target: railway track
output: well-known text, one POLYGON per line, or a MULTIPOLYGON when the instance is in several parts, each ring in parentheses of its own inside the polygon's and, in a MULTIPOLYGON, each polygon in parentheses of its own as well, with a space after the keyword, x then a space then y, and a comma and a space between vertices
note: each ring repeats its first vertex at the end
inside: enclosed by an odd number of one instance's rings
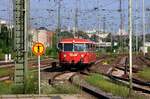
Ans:
MULTIPOLYGON (((112 94, 108 93, 105 92, 85 82, 83 78, 80 76, 89 76, 90 72, 91 71, 87 68, 83 69, 85 70, 79 70, 75 72, 70 71, 58 72, 51 77, 51 79, 49 79, 49 84, 53 85, 61 83, 66 82, 66 81, 71 83, 72 84, 76 86, 79 86, 82 90, 91 95, 97 98, 110 99, 121 99, 121 97, 113 96, 112 94)), ((100 59, 96 62, 94 63, 97 64, 103 60, 103 58, 98 58, 100 59)))
MULTIPOLYGON (((95 71, 92 70, 91 72, 95 73, 99 73, 104 75, 117 82, 126 84, 128 87, 129 83, 129 78, 126 78, 129 71, 129 67, 127 66, 125 65, 127 65, 127 61, 125 60, 129 59, 125 56, 124 56, 119 60, 121 61, 117 64, 115 65, 117 66, 113 66, 106 70, 108 71, 104 72, 97 72, 97 70, 95 71), (123 72, 115 73, 115 75, 112 74, 115 69, 115 71, 118 70, 123 72), (125 70, 126 70, 126 74, 127 73, 125 77, 125 70), (126 66, 126 69, 125 68, 126 66)), ((145 82, 136 78, 133 77, 133 88, 135 91, 139 91, 143 93, 150 94, 150 82, 145 82)), ((139 70, 138 68, 134 68, 133 66, 133 73, 137 73, 139 70)))
MULTIPOLYGON (((128 75, 129 73, 129 69, 125 60, 123 62, 122 60, 122 65, 124 65, 119 67, 119 66, 113 68, 112 71, 108 74, 110 75, 106 74, 106 76, 113 80, 124 84, 129 85, 129 79, 128 75), (117 71, 118 71, 118 73, 113 73, 117 71), (125 72, 126 70, 126 74, 125 72)), ((150 82, 145 82, 134 77, 132 79, 133 84, 133 88, 135 91, 139 91, 145 93, 150 94, 150 82)), ((134 68, 133 69, 133 73, 137 73, 139 70, 140 69, 134 68)), ((144 58, 139 58, 142 59, 144 58)))
MULTIPOLYGON (((58 60, 56 60, 49 58, 45 58, 47 59, 42 59, 41 62, 41 67, 46 67, 44 66, 53 65, 51 64, 55 62, 58 63, 58 60)), ((14 67, 15 65, 15 63, 13 62, 0 62, 0 68, 5 68, 14 67)), ((37 67, 38 63, 37 65, 37 60, 33 59, 35 60, 31 59, 33 60, 29 60, 29 67, 37 67)))
MULTIPOLYGON (((133 89, 136 91, 139 91, 145 93, 150 94, 150 86, 149 88, 150 83, 143 82, 138 80, 134 79, 132 85, 133 85, 133 89)), ((125 78, 112 75, 110 75, 109 78, 113 79, 113 80, 127 85, 128 87, 129 83, 129 79, 125 79, 125 78)))
POLYGON ((0 62, 0 68, 6 68, 13 67, 14 66, 14 62, 0 62))
POLYGON ((147 65, 149 68, 150 66, 150 61, 149 57, 145 56, 146 57, 139 57, 140 60, 144 62, 143 63, 147 65))
MULTIPOLYGON (((11 74, 7 73, 9 75, 0 75, 0 82, 3 81, 7 80, 11 80, 12 79, 12 75, 13 75, 12 73, 11 75, 12 71, 14 71, 14 66, 15 66, 14 62, 0 62, 0 69, 9 70, 7 69, 12 69, 12 70, 11 73, 9 73, 11 74)), ((42 60, 41 61, 41 70, 42 70, 52 67, 52 63, 54 63, 55 61, 56 65, 58 61, 57 60, 53 60, 49 58, 47 58, 42 60)), ((33 68, 37 68, 37 62, 36 61, 38 60, 31 59, 31 62, 29 59, 30 64, 29 62, 29 69, 31 69, 33 71, 37 71, 37 70, 33 68)))
MULTIPOLYGON (((98 68, 97 69, 96 64, 99 68, 101 65, 101 63, 104 59, 105 61, 106 56, 98 59, 96 63, 95 64, 88 68, 85 68, 85 70, 76 70, 78 71, 64 70, 59 68, 57 69, 53 69, 50 71, 53 75, 47 77, 50 77, 49 82, 48 80, 49 84, 53 85, 57 84, 56 85, 60 83, 70 82, 72 84, 76 86, 79 86, 84 91, 89 94, 97 98, 101 98, 99 97, 106 99, 113 99, 111 98, 117 99, 115 98, 119 99, 123 97, 116 97, 109 93, 106 93, 99 89, 91 85, 90 85, 83 81, 84 77, 83 79, 82 76, 89 76, 90 73, 94 73, 96 72, 104 75, 105 76, 109 77, 109 78, 116 81, 120 83, 122 83, 119 78, 118 80, 117 78, 111 76, 111 78, 110 75, 116 66, 122 65, 120 66, 125 66, 125 62, 126 56, 121 57, 123 58, 117 58, 121 61, 119 61, 115 63, 113 63, 113 66, 108 67, 103 73, 101 72, 97 72, 98 68), (94 70, 91 70, 91 67, 95 67, 94 70), (56 71, 55 73, 53 72, 56 71), (76 79, 78 78, 78 80, 76 79), (76 81, 77 80, 77 83, 76 81)), ((142 91, 144 93, 149 93, 148 90, 145 89, 141 87, 134 86, 134 90, 137 91, 142 91)), ((148 82, 146 85, 145 83, 141 81, 141 82, 136 79, 134 79, 134 83, 137 85, 138 84, 140 84, 140 86, 149 86, 148 82)), ((106 67, 108 66, 102 65, 102 67, 106 67)), ((125 82, 124 80, 123 82, 125 82)), ((128 82, 127 80, 126 82, 128 82)))
MULTIPOLYGON (((150 94, 150 83, 149 82, 145 82, 137 79, 133 77, 132 81, 133 83, 133 89, 137 91, 143 91, 141 92, 146 93, 150 94)), ((118 82, 126 84, 128 87, 129 83, 129 79, 127 75, 126 77, 122 75, 125 75, 123 74, 119 75, 119 76, 115 74, 114 75, 112 71, 112 73, 108 75, 105 76, 107 76, 111 79, 118 82)), ((124 72, 123 70, 122 72, 124 72)))
POLYGON ((69 82, 74 85, 77 86, 78 86, 85 92, 93 96, 97 99, 97 98, 108 99, 121 99, 121 97, 114 96, 111 94, 106 93, 99 89, 91 85, 90 85, 84 81, 82 77, 80 76, 82 76, 84 71, 74 72, 70 72, 66 71, 68 72, 57 73, 59 74, 54 75, 50 81, 49 80, 49 84, 57 84, 68 81, 69 82), (83 73, 80 73, 81 72, 83 73))
POLYGON ((70 80, 72 83, 80 87, 86 92, 98 98, 103 99, 122 99, 122 97, 117 96, 113 96, 112 94, 104 92, 105 91, 100 90, 100 89, 93 86, 84 81, 79 75, 75 75, 71 77, 70 80))
MULTIPOLYGON (((51 79, 49 79, 49 84, 55 84, 63 82, 68 81, 73 84, 79 86, 85 91, 90 94, 96 97, 101 97, 107 99, 117 98, 119 99, 122 97, 115 97, 111 94, 106 93, 97 88, 87 84, 84 83, 86 82, 82 82, 82 78, 81 75, 84 75, 89 76, 87 75, 93 72, 96 72, 90 69, 91 67, 89 67, 84 70, 74 71, 75 72, 71 71, 67 71, 69 70, 65 71, 60 69, 61 72, 58 72, 53 75, 51 79), (76 80, 77 78, 81 80, 81 83, 75 82, 75 78, 76 80)), ((145 93, 149 93, 149 89, 148 89, 145 87, 150 85, 149 83, 147 83, 143 82, 136 79, 133 79, 134 85, 136 86, 132 87, 135 89, 133 90, 141 91, 145 93), (144 87, 144 88, 141 87, 145 86, 144 87)), ((111 71, 114 70, 115 66, 113 66, 108 68, 104 75, 108 77, 109 77, 109 78, 121 83, 126 82, 127 85, 128 83, 128 79, 122 78, 120 76, 120 78, 114 75, 109 75, 113 72, 111 71)), ((99 58, 92 67, 99 64, 101 62, 107 57, 105 56, 106 57, 99 58)), ((43 64, 44 65, 41 69, 41 70, 45 70, 46 68, 50 68, 52 67, 51 65, 53 64, 48 64, 50 66, 47 66, 47 64, 43 64)), ((119 63, 119 65, 125 66, 125 61, 123 60, 125 60, 123 57, 119 63)), ((56 62, 57 65, 57 61, 53 61, 51 62, 56 62)), ((59 68, 58 70, 54 69, 53 70, 59 71, 59 68)), ((118 66, 118 64, 115 65, 118 66)), ((50 60, 45 60, 48 61, 50 60)), ((7 76, 6 78, 8 78, 7 76)), ((95 69, 96 71, 96 68, 95 69)))
POLYGON ((9 80, 11 79, 10 75, 8 75, 0 77, 0 81, 4 81, 9 80))

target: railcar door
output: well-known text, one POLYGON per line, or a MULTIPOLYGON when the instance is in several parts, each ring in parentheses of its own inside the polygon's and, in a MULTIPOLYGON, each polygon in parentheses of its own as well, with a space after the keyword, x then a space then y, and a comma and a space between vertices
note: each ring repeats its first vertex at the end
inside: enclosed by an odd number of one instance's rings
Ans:
POLYGON ((94 49, 94 45, 91 43, 89 43, 88 46, 88 53, 89 63, 90 63, 95 61, 95 54, 94 51, 95 53, 94 49))

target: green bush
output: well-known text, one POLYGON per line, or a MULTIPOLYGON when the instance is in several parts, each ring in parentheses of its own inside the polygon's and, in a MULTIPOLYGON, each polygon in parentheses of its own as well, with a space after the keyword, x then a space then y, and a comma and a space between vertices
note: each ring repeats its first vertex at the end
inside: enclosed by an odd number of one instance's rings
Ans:
POLYGON ((3 60, 5 56, 5 55, 2 51, 2 49, 0 49, 0 60, 3 60))
POLYGON ((23 94, 24 92, 24 86, 18 85, 13 84, 11 88, 12 95, 13 94, 23 94))
POLYGON ((4 82, 1 82, 0 85, 0 94, 10 94, 11 92, 12 85, 4 82))
POLYGON ((46 55, 51 56, 49 57, 57 58, 57 56, 58 50, 55 48, 50 48, 50 47, 46 49, 46 55))
POLYGON ((26 86, 15 85, 15 83, 12 87, 12 93, 15 94, 25 94, 23 93, 28 94, 37 94, 38 92, 38 85, 37 72, 29 72, 29 76, 28 76, 26 84, 25 83, 26 86))
POLYGON ((28 75, 25 91, 26 89, 26 94, 34 94, 38 93, 38 83, 37 72, 36 72, 29 73, 29 77, 28 75))
POLYGON ((148 51, 150 54, 150 47, 148 47, 148 51))

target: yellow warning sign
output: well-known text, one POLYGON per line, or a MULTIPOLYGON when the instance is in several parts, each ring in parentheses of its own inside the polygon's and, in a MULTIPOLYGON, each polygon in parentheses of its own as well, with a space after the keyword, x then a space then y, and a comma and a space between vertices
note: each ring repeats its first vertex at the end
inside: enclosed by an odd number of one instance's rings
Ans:
POLYGON ((45 50, 45 48, 43 44, 39 42, 37 43, 35 43, 32 48, 32 51, 35 55, 40 56, 43 54, 44 54, 45 50))

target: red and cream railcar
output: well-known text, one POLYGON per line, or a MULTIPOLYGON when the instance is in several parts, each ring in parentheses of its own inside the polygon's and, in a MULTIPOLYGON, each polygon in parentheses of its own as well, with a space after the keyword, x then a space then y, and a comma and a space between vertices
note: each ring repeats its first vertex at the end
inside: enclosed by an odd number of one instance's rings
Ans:
POLYGON ((94 63, 96 60, 95 47, 96 49, 95 43, 89 40, 76 38, 70 38, 68 39, 63 39, 59 42, 58 46, 59 50, 59 59, 60 65, 73 65, 80 64, 82 65, 94 63))

